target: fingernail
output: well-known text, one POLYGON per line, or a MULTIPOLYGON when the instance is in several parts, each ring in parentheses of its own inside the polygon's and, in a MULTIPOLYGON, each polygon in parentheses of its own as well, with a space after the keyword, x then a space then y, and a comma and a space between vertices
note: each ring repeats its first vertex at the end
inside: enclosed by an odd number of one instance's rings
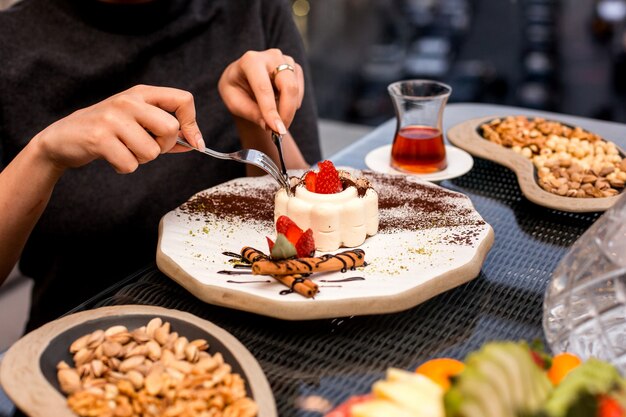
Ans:
POLYGON ((287 134, 287 130, 285 126, 281 120, 277 118, 276 123, 275 121, 278 131, 278 133, 282 135, 287 134))
POLYGON ((205 149, 205 143, 201 133, 197 133, 195 137, 197 145, 197 148, 202 151, 206 150, 205 149))

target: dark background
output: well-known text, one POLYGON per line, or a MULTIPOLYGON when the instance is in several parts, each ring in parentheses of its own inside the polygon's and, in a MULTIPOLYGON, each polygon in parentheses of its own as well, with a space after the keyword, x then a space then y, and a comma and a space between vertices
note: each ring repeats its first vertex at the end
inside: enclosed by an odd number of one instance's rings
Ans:
POLYGON ((477 102, 513 105, 626 123, 626 0, 293 0, 294 15, 307 44, 320 118, 375 126, 394 115, 386 90, 388 83, 405 78, 430 78, 449 83, 454 90, 449 102, 477 102))

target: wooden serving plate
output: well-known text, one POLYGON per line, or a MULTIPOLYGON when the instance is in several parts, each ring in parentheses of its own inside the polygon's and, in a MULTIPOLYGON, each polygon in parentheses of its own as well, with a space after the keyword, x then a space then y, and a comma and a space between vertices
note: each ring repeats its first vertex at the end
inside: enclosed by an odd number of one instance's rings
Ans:
MULTIPOLYGON (((507 167, 515 172, 522 192, 527 199, 539 205, 550 208, 570 212, 585 212, 604 211, 611 207, 618 200, 622 193, 612 197, 596 198, 582 198, 566 197, 551 193, 542 189, 537 182, 536 169, 530 160, 508 148, 494 143, 482 137, 479 132, 480 125, 497 118, 503 118, 510 115, 499 116, 495 115, 469 120, 454 126, 447 131, 447 138, 451 143, 475 156, 490 160, 507 167)), ((625 152, 618 148, 623 157, 625 152)))
POLYGON ((209 353, 221 352, 226 363, 232 365, 232 371, 240 374, 245 381, 249 396, 255 400, 259 407, 258 417, 276 417, 277 413, 274 398, 268 382, 260 366, 249 351, 233 336, 219 327, 194 315, 181 311, 150 306, 129 305, 123 306, 104 307, 70 315, 51 322, 24 336, 9 349, 1 364, 0 373, 0 382, 4 390, 17 407, 30 417, 52 416, 59 417, 77 417, 67 404, 67 398, 60 390, 56 375, 56 364, 63 359, 69 364, 73 363, 69 350, 70 344, 79 337, 85 334, 114 325, 121 324, 131 329, 146 325, 151 318, 158 317, 171 323, 172 330, 190 339, 203 338, 209 342, 209 353))

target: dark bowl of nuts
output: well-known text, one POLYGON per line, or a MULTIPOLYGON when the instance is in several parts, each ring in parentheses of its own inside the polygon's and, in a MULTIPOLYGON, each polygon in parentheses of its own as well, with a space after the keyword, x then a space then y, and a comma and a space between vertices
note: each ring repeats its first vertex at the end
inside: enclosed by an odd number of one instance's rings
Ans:
POLYGON ((624 190, 626 179, 626 154, 616 144, 578 126, 539 117, 517 116, 491 117, 470 120, 448 130, 448 137, 451 142, 473 154, 509 167, 516 173, 521 190, 528 199, 544 206, 566 211, 579 212, 602 211, 611 207, 624 190))
POLYGON ((221 328, 188 313, 156 307, 131 305, 107 307, 75 314, 50 323, 20 339, 7 353, 0 370, 0 381, 12 381, 4 384, 5 392, 29 416, 60 415, 104 415, 127 416, 136 415, 155 416, 185 413, 219 412, 241 416, 276 416, 276 409, 270 387, 259 365, 249 352, 231 335, 221 328))

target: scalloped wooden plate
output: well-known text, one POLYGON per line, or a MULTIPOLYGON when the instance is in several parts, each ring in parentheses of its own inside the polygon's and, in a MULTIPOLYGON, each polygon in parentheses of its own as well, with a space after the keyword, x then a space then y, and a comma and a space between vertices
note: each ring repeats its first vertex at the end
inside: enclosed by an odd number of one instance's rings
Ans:
POLYGON ((153 317, 159 317, 171 323, 172 329, 190 338, 203 338, 209 342, 209 353, 221 352, 226 362, 231 365, 234 372, 239 373, 245 381, 248 393, 257 403, 259 407, 258 417, 276 417, 277 413, 274 398, 269 384, 260 366, 249 351, 233 336, 223 329, 190 313, 153 306, 127 305, 98 308, 69 315, 46 324, 23 337, 9 349, 1 364, 0 377, 3 389, 15 404, 27 415, 33 417, 53 416, 58 417, 77 417, 67 404, 67 398, 60 390, 56 377, 56 364, 61 360, 72 363, 68 348, 74 339, 98 329, 121 323, 132 329, 144 325, 153 317))
MULTIPOLYGON (((565 197, 550 193, 542 189, 537 182, 535 168, 530 160, 508 148, 494 143, 482 137, 478 130, 481 125, 496 118, 502 118, 510 115, 494 115, 475 119, 472 119, 454 126, 447 131, 447 138, 451 143, 475 156, 490 160, 507 167, 515 172, 521 191, 527 199, 539 205, 550 208, 570 212, 585 212, 604 211, 611 207, 619 198, 623 192, 614 197, 594 198, 581 198, 565 197)), ((618 147, 623 157, 626 153, 618 147)))

